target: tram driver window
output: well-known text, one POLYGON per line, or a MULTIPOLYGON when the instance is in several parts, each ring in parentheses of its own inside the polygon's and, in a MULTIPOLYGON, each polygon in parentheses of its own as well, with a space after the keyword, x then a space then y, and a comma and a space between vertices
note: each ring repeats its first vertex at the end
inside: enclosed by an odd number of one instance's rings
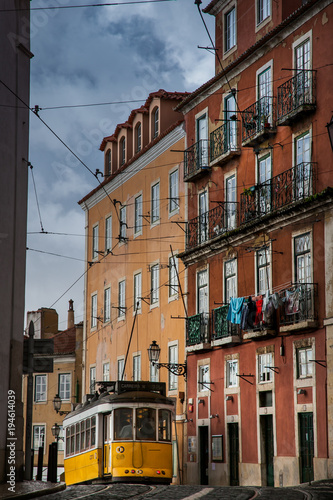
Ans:
POLYGON ((128 408, 119 408, 114 411, 114 440, 133 440, 133 426, 132 409, 128 408))
POLYGON ((169 410, 159 410, 158 415, 158 437, 159 441, 171 441, 171 415, 169 410))
POLYGON ((136 425, 137 433, 136 438, 142 440, 149 440, 156 441, 156 413, 155 409, 151 408, 138 408, 136 411, 136 425))

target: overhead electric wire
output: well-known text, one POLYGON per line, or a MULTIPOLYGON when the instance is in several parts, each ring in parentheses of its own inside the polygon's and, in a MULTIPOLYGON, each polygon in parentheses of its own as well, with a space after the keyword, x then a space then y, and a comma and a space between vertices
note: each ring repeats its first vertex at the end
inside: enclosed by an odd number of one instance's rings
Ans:
POLYGON ((25 8, 9 9, 0 9, 0 13, 5 12, 15 12, 30 11, 30 12, 34 11, 55 10, 71 9, 84 8, 105 7, 114 6, 131 5, 136 4, 159 3, 165 2, 176 1, 176 0, 129 0, 122 2, 112 2, 93 4, 86 4, 63 6, 36 7, 25 8))
POLYGON ((41 216, 40 208, 38 199, 36 186, 33 171, 33 165, 29 162, 27 162, 27 163, 30 168, 31 173, 33 182, 34 189, 36 201, 38 213, 39 215, 40 224, 41 228, 41 232, 44 233, 44 229, 41 216))

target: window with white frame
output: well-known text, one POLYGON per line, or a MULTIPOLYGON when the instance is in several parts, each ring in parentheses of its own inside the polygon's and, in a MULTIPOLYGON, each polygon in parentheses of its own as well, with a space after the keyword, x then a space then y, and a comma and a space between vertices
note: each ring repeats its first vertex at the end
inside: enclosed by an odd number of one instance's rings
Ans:
POLYGON ((169 174, 169 213, 171 214, 179 210, 179 184, 178 180, 179 178, 179 174, 178 169, 169 174))
POLYGON ((270 4, 271 0, 257 0, 257 24, 259 24, 262 22, 271 15, 271 6, 270 4))
POLYGON ((265 295, 270 288, 270 251, 269 247, 265 246, 256 252, 257 274, 257 293, 261 295, 265 295))
POLYGON ((271 210, 271 155, 269 154, 258 159, 258 173, 259 189, 258 193, 259 197, 259 206, 260 214, 264 214, 271 210))
POLYGON ((139 355, 134 355, 133 358, 133 380, 136 381, 140 381, 141 379, 141 356, 139 355))
POLYGON ((294 188, 294 195, 295 199, 301 199, 312 195, 312 175, 311 152, 311 146, 310 135, 309 130, 303 134, 299 136, 295 139, 295 153, 296 157, 295 159, 294 188))
POLYGON ((159 264, 154 264, 156 265, 151 266, 151 304, 157 304, 159 300, 159 264))
POLYGON ((118 380, 122 380, 123 373, 124 369, 124 359, 122 358, 117 360, 117 374, 118 380))
POLYGON ((258 370, 259 382, 262 383, 267 382, 271 382, 273 379, 273 372, 271 369, 273 366, 273 358, 272 353, 264 353, 258 355, 258 370))
POLYGON ((174 297, 178 294, 178 280, 177 276, 178 268, 178 260, 175 256, 171 256, 170 258, 169 256, 169 266, 168 264, 169 272, 169 298, 174 297))
POLYGON ((257 113, 259 122, 258 124, 259 128, 267 126, 267 124, 272 125, 272 98, 271 100, 272 92, 272 70, 271 66, 268 66, 257 74, 258 81, 258 86, 257 88, 258 92, 257 113))
POLYGON ((199 271, 197 274, 197 312, 200 313, 208 313, 209 309, 208 304, 208 271, 206 268, 205 270, 199 271))
POLYGON ((295 85, 296 85, 295 91, 296 105, 304 103, 311 102, 312 94, 312 85, 311 85, 313 76, 311 73, 311 46, 310 37, 295 46, 294 56, 295 62, 294 66, 296 71, 295 85))
POLYGON ((111 291, 110 287, 109 287, 104 290, 104 322, 109 322, 111 318, 111 291))
POLYGON ((225 52, 227 52, 233 47, 236 45, 236 10, 234 6, 230 11, 226 13, 224 17, 225 19, 225 52))
MULTIPOLYGON (((170 364, 178 364, 178 346, 176 345, 170 345, 168 349, 168 359, 170 364)), ((172 391, 177 390, 178 384, 178 379, 177 375, 176 375, 170 371, 168 373, 168 383, 169 391, 172 391)))
POLYGON ((295 279, 296 283, 312 283, 311 260, 311 236, 309 232, 298 236, 294 238, 294 244, 295 266, 295 279))
POLYGON ((122 166, 125 163, 126 159, 126 141, 124 136, 121 140, 120 145, 120 162, 122 166))
POLYGON ((94 393, 95 392, 96 374, 96 367, 94 366, 92 367, 90 367, 90 393, 94 393))
POLYGON ((103 381, 109 381, 110 379, 110 364, 109 362, 105 362, 104 364, 103 362, 103 381))
POLYGON ((153 116, 153 137, 155 138, 158 136, 159 132, 159 109, 158 107, 154 109, 153 116))
POLYGON ((91 298, 91 328, 96 328, 97 326, 97 294, 93 294, 91 298))
POLYGON ((126 239, 126 231, 127 227, 126 218, 126 206, 122 206, 119 211, 120 230, 120 241, 125 241, 126 239))
POLYGON ((33 425, 33 449, 38 452, 39 447, 43 447, 44 449, 45 439, 45 425, 33 425))
POLYGON ((57 444, 58 442, 57 448, 59 453, 61 450, 61 452, 64 451, 64 437, 65 439, 63 425, 59 425, 59 434, 57 444))
POLYGON ((99 243, 99 226, 97 225, 96 224, 93 228, 92 247, 92 259, 96 259, 98 257, 99 243))
POLYGON ((209 224, 208 201, 208 191, 206 190, 199 193, 198 198, 199 220, 199 233, 198 235, 199 239, 199 243, 207 241, 209 233, 209 224))
POLYGON ((124 317, 125 315, 126 310, 125 299, 125 280, 123 280, 119 282, 118 287, 118 317, 124 317))
POLYGON ((105 219, 105 250, 106 252, 110 252, 112 249, 112 217, 110 216, 105 219))
POLYGON ((150 381, 153 382, 158 382, 159 380, 159 372, 158 368, 155 363, 150 362, 150 381))
POLYGON ((236 117, 237 119, 236 102, 235 96, 233 93, 229 93, 224 100, 224 108, 225 122, 224 126, 225 134, 225 145, 224 152, 231 151, 237 149, 237 124, 236 117))
POLYGON ((208 159, 209 161, 208 137, 208 118, 206 113, 196 119, 197 148, 197 154, 195 159, 196 167, 199 168, 205 167, 209 164, 208 159))
POLYGON ((204 365, 200 365, 198 368, 198 392, 201 392, 209 390, 210 378, 210 373, 209 366, 210 365, 206 364, 204 365))
POLYGON ((227 360, 226 365, 226 386, 229 387, 237 387, 238 385, 238 380, 237 376, 238 370, 238 360, 236 359, 230 359, 232 360, 227 360))
POLYGON ((159 186, 160 188, 159 182, 156 182, 151 188, 151 224, 157 223, 158 222, 160 217, 159 210, 160 197, 160 193, 159 186))
POLYGON ((142 135, 141 128, 141 123, 138 123, 136 127, 136 152, 142 151, 141 150, 141 133, 142 135))
POLYGON ((134 310, 141 310, 141 304, 142 290, 141 292, 142 284, 142 277, 141 273, 136 273, 134 276, 134 310))
POLYGON ((229 303, 231 298, 237 297, 237 262, 236 258, 234 258, 229 260, 224 263, 224 291, 225 303, 229 303))
POLYGON ((110 176, 111 174, 111 150, 109 149, 106 154, 105 159, 105 172, 106 176, 110 176))
POLYGON ((58 375, 58 393, 61 400, 70 400, 71 380, 71 374, 69 373, 63 373, 58 375))
POLYGON ((35 375, 35 384, 34 401, 37 402, 46 402, 47 400, 47 375, 43 374, 44 375, 35 375))
POLYGON ((140 195, 135 198, 135 212, 134 229, 134 233, 137 234, 141 232, 142 230, 142 195, 140 195))
POLYGON ((234 229, 236 226, 236 175, 232 175, 227 177, 225 183, 225 196, 226 206, 225 210, 226 216, 226 229, 234 229))
POLYGON ((298 378, 303 378, 312 377, 313 373, 313 353, 312 346, 297 349, 297 374, 298 378))

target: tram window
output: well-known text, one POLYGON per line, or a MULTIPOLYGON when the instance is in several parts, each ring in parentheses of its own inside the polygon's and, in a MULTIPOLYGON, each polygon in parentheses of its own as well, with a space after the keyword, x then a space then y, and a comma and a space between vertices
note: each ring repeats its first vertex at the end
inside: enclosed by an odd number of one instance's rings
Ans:
POLYGON ((73 424, 70 429, 70 453, 73 454, 74 454, 75 446, 75 427, 73 424))
POLYGON ((90 447, 90 419, 89 417, 86 421, 86 449, 89 449, 90 447))
POLYGON ((80 451, 80 425, 78 422, 75 427, 75 451, 76 453, 80 451))
POLYGON ((133 439, 133 417, 132 419, 133 410, 129 408, 119 408, 114 411, 114 440, 129 440, 133 439))
POLYGON ((66 456, 69 456, 70 454, 70 429, 68 426, 66 429, 66 456))
POLYGON ((92 417, 91 420, 91 447, 93 447, 95 446, 96 436, 96 417, 92 417))
POLYGON ((136 439, 151 440, 156 441, 156 413, 155 409, 151 408, 138 408, 136 411, 136 426, 137 432, 136 439))
POLYGON ((169 410, 161 410, 161 408, 158 412, 158 439, 161 441, 171 441, 171 415, 169 410))
POLYGON ((80 428, 81 426, 81 436, 80 445, 80 449, 82 452, 85 448, 85 421, 81 421, 80 428))

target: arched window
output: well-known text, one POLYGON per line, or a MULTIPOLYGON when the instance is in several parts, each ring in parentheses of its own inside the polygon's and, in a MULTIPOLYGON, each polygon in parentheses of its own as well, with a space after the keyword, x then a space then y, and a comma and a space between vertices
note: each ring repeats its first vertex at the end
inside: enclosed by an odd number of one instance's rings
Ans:
POLYGON ((122 166, 125 163, 126 159, 126 145, 125 138, 124 136, 121 140, 120 145, 120 162, 122 166))
POLYGON ((136 152, 142 151, 141 150, 141 123, 138 123, 136 127, 136 146, 136 152))
POLYGON ((157 106, 153 112, 153 138, 155 138, 158 136, 159 132, 159 109, 157 106))
POLYGON ((106 176, 110 176, 111 174, 111 151, 110 149, 106 152, 105 161, 105 174, 106 176))

